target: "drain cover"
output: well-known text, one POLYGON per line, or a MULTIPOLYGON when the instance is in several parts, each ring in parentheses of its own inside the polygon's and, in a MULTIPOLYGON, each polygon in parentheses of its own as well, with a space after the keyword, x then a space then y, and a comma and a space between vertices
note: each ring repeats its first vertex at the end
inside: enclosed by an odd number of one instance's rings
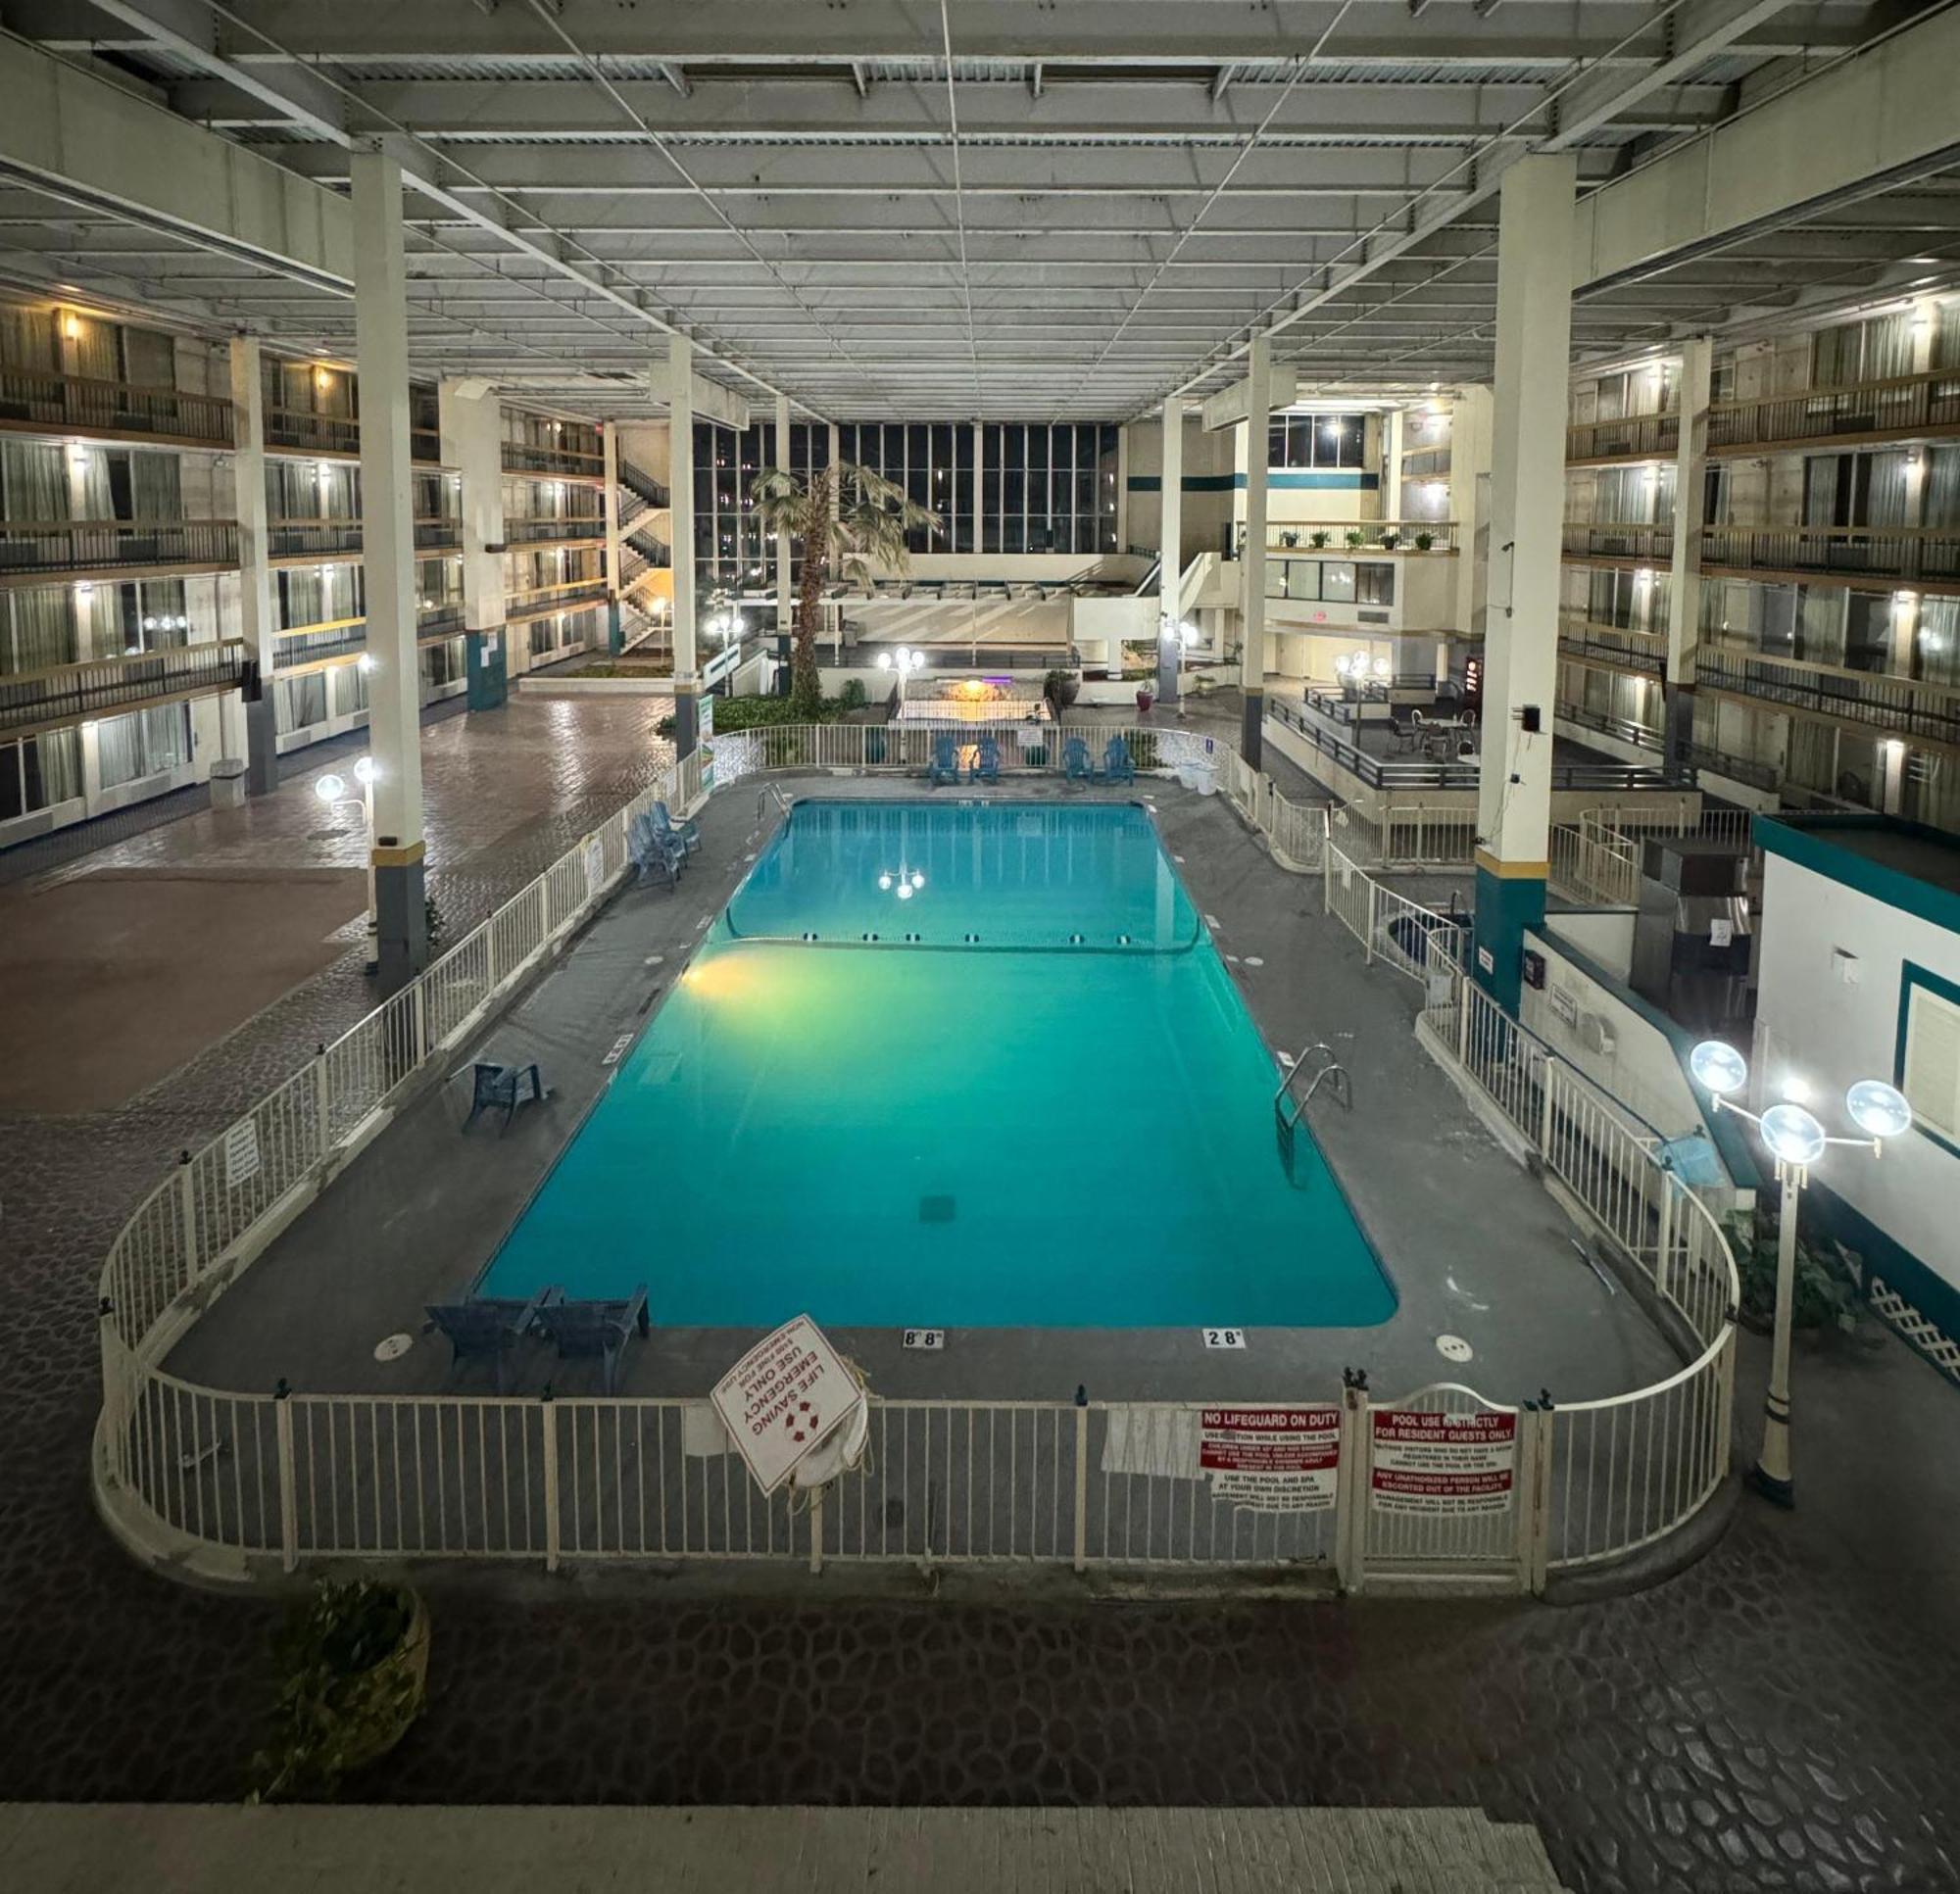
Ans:
POLYGON ((411 1334, 399 1332, 386 1336, 376 1343, 373 1350, 373 1358, 379 1362, 392 1362, 407 1353, 414 1344, 411 1334))
POLYGON ((926 1195, 919 1198, 919 1220, 925 1223, 949 1223, 956 1218, 956 1198, 950 1195, 926 1195))
POLYGON ((1452 1362, 1466 1362, 1472 1359, 1473 1351, 1469 1343, 1462 1338, 1452 1335, 1444 1335, 1437 1337, 1436 1344, 1440 1353, 1452 1362))

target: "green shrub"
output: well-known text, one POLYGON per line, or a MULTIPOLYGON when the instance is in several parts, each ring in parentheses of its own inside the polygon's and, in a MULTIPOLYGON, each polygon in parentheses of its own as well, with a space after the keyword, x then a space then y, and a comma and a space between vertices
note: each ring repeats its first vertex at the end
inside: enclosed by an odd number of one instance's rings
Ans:
MULTIPOLYGON (((714 703, 714 727, 716 734, 730 734, 751 729, 807 722, 811 720, 798 713, 791 699, 773 696, 719 697, 714 703)), ((825 700, 821 707, 819 721, 833 721, 842 713, 843 704, 838 700, 825 700)))
POLYGON ((865 707, 867 701, 865 688, 861 680, 852 677, 844 683, 838 701, 839 708, 845 712, 859 710, 865 707))

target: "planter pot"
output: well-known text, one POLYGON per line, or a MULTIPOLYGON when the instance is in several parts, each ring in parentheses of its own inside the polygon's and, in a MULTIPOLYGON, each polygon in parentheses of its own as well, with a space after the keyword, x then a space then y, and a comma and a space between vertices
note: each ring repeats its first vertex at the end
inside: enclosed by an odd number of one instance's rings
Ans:
POLYGON ((425 1704, 431 1623, 420 1595, 416 1594, 412 1619, 401 1642, 387 1658, 344 1685, 348 1709, 373 1715, 373 1727, 368 1738, 348 1748, 342 1759, 344 1773, 368 1767, 394 1749, 419 1716, 425 1704))
POLYGON ((1149 691, 1137 691, 1136 696, 1136 703, 1140 714, 1147 715, 1152 708, 1153 701, 1152 693, 1149 691))

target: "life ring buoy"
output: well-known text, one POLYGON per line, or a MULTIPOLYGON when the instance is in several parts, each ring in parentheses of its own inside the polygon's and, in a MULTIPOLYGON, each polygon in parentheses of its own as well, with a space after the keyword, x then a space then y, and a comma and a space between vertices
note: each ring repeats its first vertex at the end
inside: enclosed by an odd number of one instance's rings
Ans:
POLYGON ((799 1491, 815 1491, 846 1472, 855 1471, 862 1460, 868 1443, 869 1401, 860 1399, 854 1412, 797 1465, 791 1475, 792 1486, 799 1491))

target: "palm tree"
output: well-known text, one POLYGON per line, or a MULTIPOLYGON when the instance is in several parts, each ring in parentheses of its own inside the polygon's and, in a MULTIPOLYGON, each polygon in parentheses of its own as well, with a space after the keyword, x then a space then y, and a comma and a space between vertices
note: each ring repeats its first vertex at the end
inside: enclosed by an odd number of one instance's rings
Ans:
POLYGON ((755 510, 766 534, 788 533, 803 544, 802 577, 793 627, 791 703, 798 716, 812 720, 820 714, 821 691, 815 655, 822 593, 832 576, 855 581, 866 580, 873 566, 903 570, 907 561, 906 533, 912 529, 942 530, 940 515, 908 499, 903 487, 873 470, 851 462, 839 462, 801 479, 778 468, 761 473, 752 486, 755 510))

